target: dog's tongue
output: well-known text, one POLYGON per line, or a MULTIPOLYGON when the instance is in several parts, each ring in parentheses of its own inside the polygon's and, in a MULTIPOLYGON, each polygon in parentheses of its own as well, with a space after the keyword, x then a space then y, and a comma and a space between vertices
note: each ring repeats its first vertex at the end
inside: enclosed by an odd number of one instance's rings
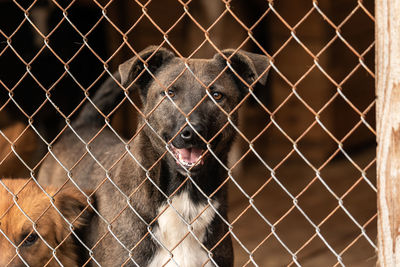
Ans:
POLYGON ((190 148, 188 149, 184 148, 182 149, 177 149, 183 160, 190 163, 196 163, 202 154, 203 150, 202 150, 198 148, 190 148))

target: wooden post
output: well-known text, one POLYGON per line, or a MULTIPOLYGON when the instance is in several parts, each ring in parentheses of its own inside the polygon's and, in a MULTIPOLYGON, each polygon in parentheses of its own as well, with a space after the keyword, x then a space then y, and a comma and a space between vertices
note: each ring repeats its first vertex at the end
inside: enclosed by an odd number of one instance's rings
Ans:
POLYGON ((376 113, 377 119, 377 140, 378 144, 377 151, 378 221, 378 254, 380 266, 391 267, 400 266, 400 149, 400 0, 378 0, 375 2, 376 24, 376 81, 377 109, 376 113))

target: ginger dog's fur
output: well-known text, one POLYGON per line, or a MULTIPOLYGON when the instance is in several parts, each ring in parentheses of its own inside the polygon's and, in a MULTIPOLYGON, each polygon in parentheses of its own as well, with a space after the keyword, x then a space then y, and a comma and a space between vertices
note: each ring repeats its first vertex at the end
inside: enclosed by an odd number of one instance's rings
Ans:
MULTIPOLYGON (((52 248, 56 248, 56 256, 61 263, 65 266, 78 266, 79 260, 77 243, 72 234, 67 223, 65 221, 51 204, 49 197, 45 194, 33 180, 19 179, 2 179, 8 190, 0 183, 0 266, 25 266, 21 258, 30 266, 60 266, 52 254, 52 250, 42 241, 41 236, 52 248), (33 229, 32 222, 21 212, 20 207, 36 224, 37 233, 33 229), (13 195, 9 191, 16 195, 19 207, 13 202, 13 195), (8 239, 12 241, 15 246, 19 247, 19 257, 16 252, 16 248, 12 245, 8 239)), ((44 189, 50 196, 54 195, 55 205, 67 220, 73 224, 75 230, 79 230, 88 223, 90 216, 88 209, 81 214, 87 205, 86 197, 76 189, 71 187, 65 188, 57 192, 51 186, 44 189)))

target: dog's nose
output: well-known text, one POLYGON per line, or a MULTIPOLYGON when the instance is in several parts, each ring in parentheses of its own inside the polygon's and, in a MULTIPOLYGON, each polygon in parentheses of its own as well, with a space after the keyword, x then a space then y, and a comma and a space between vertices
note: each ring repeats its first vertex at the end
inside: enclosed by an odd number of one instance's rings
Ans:
POLYGON ((181 130, 180 134, 179 134, 182 140, 186 142, 199 141, 199 137, 202 136, 204 139, 204 129, 201 125, 193 123, 192 124, 191 126, 187 125, 184 129, 181 130), (192 128, 193 126, 194 128, 194 129, 192 128), (197 135, 199 134, 200 136, 197 135))
POLYGON ((192 140, 195 134, 193 130, 190 126, 186 126, 181 132, 180 135, 183 140, 188 141, 192 140))

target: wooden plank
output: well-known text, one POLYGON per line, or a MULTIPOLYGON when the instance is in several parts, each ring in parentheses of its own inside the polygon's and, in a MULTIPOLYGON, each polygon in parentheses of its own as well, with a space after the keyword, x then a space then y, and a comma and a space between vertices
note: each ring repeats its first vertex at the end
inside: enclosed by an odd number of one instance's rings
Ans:
POLYGON ((376 18, 376 83, 377 105, 377 137, 378 145, 377 149, 378 221, 378 253, 380 266, 400 266, 400 260, 400 188, 399 178, 400 174, 400 59, 400 0, 383 0, 375 2, 376 18))

